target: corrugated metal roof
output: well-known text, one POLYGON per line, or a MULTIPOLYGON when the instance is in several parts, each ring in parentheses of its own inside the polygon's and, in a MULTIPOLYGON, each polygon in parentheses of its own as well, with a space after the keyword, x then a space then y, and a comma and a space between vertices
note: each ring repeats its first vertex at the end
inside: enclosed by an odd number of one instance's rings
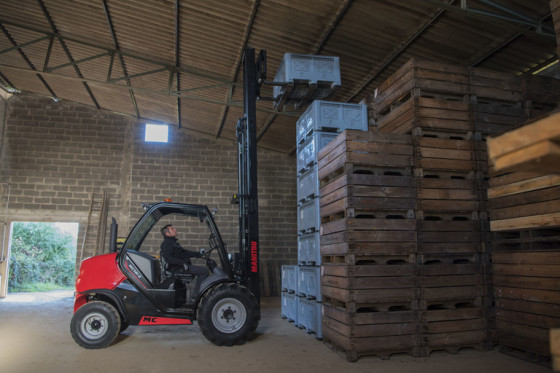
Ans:
MULTIPOLYGON (((227 0, 2 0, 0 4, 0 88, 48 94, 59 99, 75 101, 148 120, 166 122, 211 136, 234 139, 237 120, 242 114, 242 57, 245 45, 268 51, 268 79, 272 80, 284 53, 320 54, 340 57, 342 87, 328 100, 344 102, 360 102, 410 58, 419 57, 465 66, 474 66, 521 74, 553 61, 557 50, 548 0, 471 0, 466 2, 445 0, 227 0)), ((259 146, 284 152, 295 150, 295 124, 299 113, 274 112, 270 100, 258 103, 259 146)), ((271 87, 263 87, 263 95, 271 95, 271 87)))

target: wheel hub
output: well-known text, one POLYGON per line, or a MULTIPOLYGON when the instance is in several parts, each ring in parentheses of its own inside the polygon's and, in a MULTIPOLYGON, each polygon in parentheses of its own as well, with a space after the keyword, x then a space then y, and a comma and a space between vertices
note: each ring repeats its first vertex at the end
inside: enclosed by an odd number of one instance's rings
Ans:
POLYGON ((92 330, 99 330, 102 326, 102 324, 100 320, 99 320, 96 319, 91 322, 90 326, 92 330))
POLYGON ((90 339, 97 339, 102 337, 107 331, 108 321, 105 316, 100 313, 93 313, 84 319, 82 323, 81 328, 82 333, 90 339))
POLYGON ((212 310, 212 321, 215 328, 219 331, 227 334, 234 333, 243 328, 247 318, 247 312, 243 303, 237 299, 233 298, 225 298, 215 304, 212 310))
POLYGON ((224 320, 229 323, 229 321, 235 319, 235 315, 236 311, 232 310, 229 306, 226 310, 222 310, 223 313, 222 318, 222 319, 226 319, 224 320))

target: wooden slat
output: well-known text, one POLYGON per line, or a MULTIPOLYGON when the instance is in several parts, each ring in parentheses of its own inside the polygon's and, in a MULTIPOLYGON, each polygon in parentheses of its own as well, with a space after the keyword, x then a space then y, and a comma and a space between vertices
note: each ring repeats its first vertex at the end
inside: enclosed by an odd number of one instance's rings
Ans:
POLYGON ((560 186, 560 175, 546 175, 530 179, 516 182, 509 184, 493 187, 488 189, 488 198, 498 198, 498 197, 538 190, 554 186, 560 186))
POLYGON ((527 229, 545 227, 553 227, 560 226, 560 212, 558 213, 553 213, 514 218, 494 220, 490 220, 490 227, 492 231, 502 231, 522 229, 527 229))
POLYGON ((560 172, 560 150, 557 143, 560 142, 560 113, 555 113, 547 117, 526 125, 495 138, 488 138, 489 157, 497 170, 508 169, 530 170, 534 167, 538 166, 537 170, 547 170, 552 173, 556 173, 560 172))

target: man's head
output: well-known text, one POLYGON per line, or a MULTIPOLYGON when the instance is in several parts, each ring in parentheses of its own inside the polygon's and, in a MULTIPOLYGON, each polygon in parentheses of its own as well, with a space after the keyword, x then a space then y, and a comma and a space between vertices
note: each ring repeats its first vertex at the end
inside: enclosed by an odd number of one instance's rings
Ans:
POLYGON ((175 228, 170 224, 168 224, 161 229, 161 232, 164 237, 175 237, 177 233, 175 228))

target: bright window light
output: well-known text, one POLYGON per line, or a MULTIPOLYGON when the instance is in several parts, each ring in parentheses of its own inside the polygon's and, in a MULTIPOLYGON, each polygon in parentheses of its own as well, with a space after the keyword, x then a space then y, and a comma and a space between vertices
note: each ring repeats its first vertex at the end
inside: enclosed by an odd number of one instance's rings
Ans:
POLYGON ((145 142, 157 142, 168 143, 168 125, 163 124, 154 124, 146 123, 145 134, 145 142))

